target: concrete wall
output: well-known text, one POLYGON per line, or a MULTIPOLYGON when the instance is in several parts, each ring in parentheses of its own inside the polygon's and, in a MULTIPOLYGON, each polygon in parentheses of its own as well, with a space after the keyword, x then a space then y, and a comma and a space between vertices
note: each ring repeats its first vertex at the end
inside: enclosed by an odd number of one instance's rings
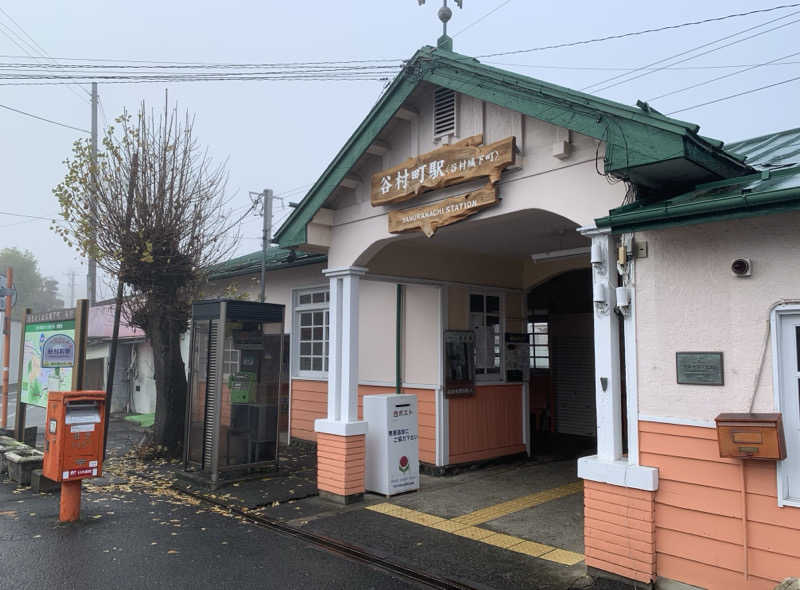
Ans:
POLYGON ((359 290, 359 381, 392 384, 396 379, 396 283, 361 280, 359 290))
MULTIPOLYGON (((800 213, 787 213, 648 232, 636 233, 636 240, 648 242, 649 256, 636 262, 636 288, 639 410, 641 415, 711 421, 721 412, 747 412, 754 392, 754 381, 760 365, 762 344, 767 333, 770 306, 784 298, 800 298, 800 274, 797 270, 797 253, 800 249, 800 213), (725 386, 677 385, 676 380, 675 355, 676 351, 722 351, 724 355, 725 386), (730 271, 731 260, 738 257, 750 257, 753 263, 753 277, 737 279, 730 271)), ((755 401, 755 411, 773 410, 772 353, 768 346, 755 401)))
POLYGON ((433 286, 412 284, 404 286, 403 367, 403 383, 427 386, 434 389, 439 385, 441 372, 440 365, 441 333, 440 319, 440 288, 433 286))
MULTIPOLYGON (((514 135, 521 151, 515 169, 506 171, 499 185, 500 204, 485 210, 460 224, 468 224, 478 219, 485 219, 527 209, 540 209, 553 212, 573 221, 579 226, 592 225, 595 218, 607 215, 608 210, 621 204, 626 190, 622 183, 610 184, 597 172, 597 158, 603 157, 603 145, 595 139, 580 135, 492 104, 459 95, 457 135, 453 142, 480 133, 487 144, 514 135), (569 157, 563 160, 553 157, 553 143, 566 137, 570 137, 571 147, 569 157)), ((409 157, 431 151, 439 146, 432 138, 432 100, 434 87, 426 83, 406 103, 420 114, 416 121, 393 119, 385 128, 379 139, 390 148, 383 156, 365 154, 351 172, 362 180, 354 189, 338 188, 325 205, 334 211, 329 258, 331 267, 347 266, 357 263, 370 267, 369 261, 382 243, 405 239, 388 233, 387 213, 392 209, 408 207, 408 203, 383 207, 372 207, 369 200, 370 181, 373 174, 401 163, 409 157)), ((466 192, 484 185, 483 179, 427 193, 413 200, 413 206, 466 192)))

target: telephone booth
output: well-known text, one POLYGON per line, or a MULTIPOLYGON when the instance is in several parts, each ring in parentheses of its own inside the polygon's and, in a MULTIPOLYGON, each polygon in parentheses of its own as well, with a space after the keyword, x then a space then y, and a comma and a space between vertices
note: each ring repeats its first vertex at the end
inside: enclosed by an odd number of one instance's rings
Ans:
POLYGON ((189 376, 186 416, 185 470, 215 486, 223 481, 234 480, 255 471, 278 467, 280 435, 280 414, 286 376, 282 369, 285 355, 284 324, 285 307, 281 305, 234 300, 219 299, 193 302, 192 313, 189 376))

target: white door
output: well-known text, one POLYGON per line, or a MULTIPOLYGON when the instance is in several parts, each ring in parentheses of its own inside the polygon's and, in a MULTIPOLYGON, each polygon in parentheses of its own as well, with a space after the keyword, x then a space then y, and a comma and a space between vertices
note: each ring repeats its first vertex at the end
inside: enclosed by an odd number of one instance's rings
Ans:
POLYGON ((779 350, 780 402, 787 447, 787 459, 783 461, 779 474, 783 484, 783 498, 793 503, 800 503, 800 314, 780 314, 779 331, 778 335, 780 339, 779 350))

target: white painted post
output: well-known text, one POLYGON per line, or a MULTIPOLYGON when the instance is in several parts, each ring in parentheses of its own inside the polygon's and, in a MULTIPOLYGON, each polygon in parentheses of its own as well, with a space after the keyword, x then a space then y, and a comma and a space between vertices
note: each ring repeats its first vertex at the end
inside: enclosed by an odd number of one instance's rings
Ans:
POLYGON ((326 419, 315 421, 315 431, 346 435, 366 432, 361 426, 353 428, 353 424, 359 422, 357 413, 358 401, 358 341, 359 279, 366 272, 366 268, 356 267, 347 267, 322 271, 330 279, 328 395, 328 414, 326 419))
POLYGON ((357 420, 358 382, 358 360, 359 354, 358 343, 359 327, 358 323, 359 307, 359 280, 360 274, 351 274, 342 277, 343 294, 342 309, 342 324, 341 371, 342 376, 341 387, 341 419, 345 422, 353 422, 357 420))
POLYGON ((615 302, 615 289, 618 283, 614 242, 613 238, 607 230, 595 230, 589 234, 592 240, 594 320, 595 364, 597 423, 597 441, 598 457, 604 461, 614 461, 622 456, 620 364, 619 355, 619 321, 614 312, 615 302), (604 297, 605 301, 599 301, 598 293, 604 297))
POLYGON ((342 299, 341 280, 336 276, 330 276, 329 310, 329 330, 328 397, 327 401, 328 411, 327 416, 329 420, 336 421, 340 420, 341 414, 341 351, 342 337, 341 333, 342 299))

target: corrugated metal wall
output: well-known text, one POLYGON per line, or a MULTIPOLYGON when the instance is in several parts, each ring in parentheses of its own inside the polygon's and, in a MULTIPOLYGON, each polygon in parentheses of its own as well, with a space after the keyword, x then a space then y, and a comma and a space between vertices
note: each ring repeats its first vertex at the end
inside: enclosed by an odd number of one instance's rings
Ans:
POLYGON ((559 433, 592 437, 596 435, 596 411, 594 385, 594 362, 593 321, 592 314, 574 314, 554 315, 550 317, 551 366, 556 403, 556 429, 559 433))

